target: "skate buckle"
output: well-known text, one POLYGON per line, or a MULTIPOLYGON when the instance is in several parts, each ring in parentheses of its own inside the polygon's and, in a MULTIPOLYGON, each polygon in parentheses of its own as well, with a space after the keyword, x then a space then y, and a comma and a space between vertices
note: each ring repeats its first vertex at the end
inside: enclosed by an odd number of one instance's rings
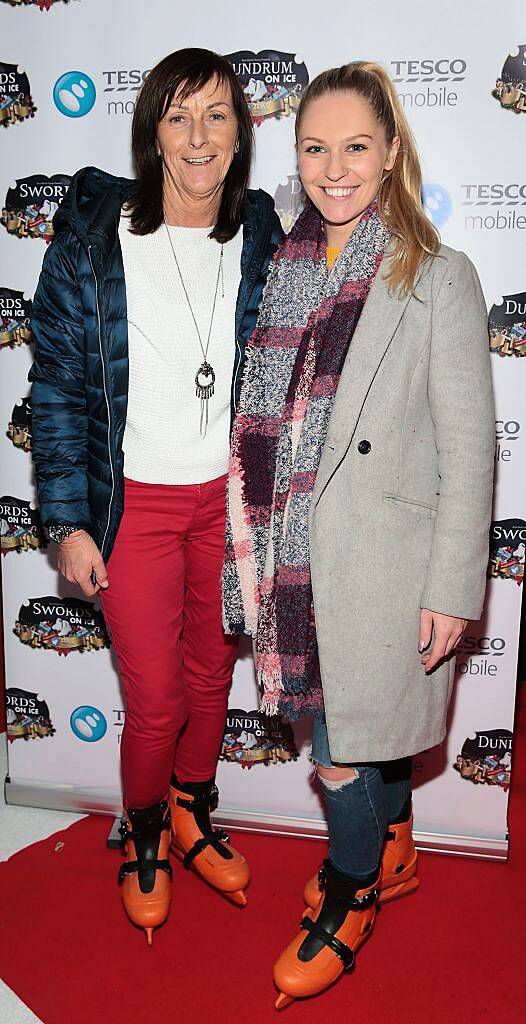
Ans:
POLYGON ((366 893, 363 897, 359 898, 354 897, 354 898, 348 901, 351 908, 356 911, 362 911, 373 905, 377 900, 379 892, 377 889, 372 889, 370 892, 366 893))

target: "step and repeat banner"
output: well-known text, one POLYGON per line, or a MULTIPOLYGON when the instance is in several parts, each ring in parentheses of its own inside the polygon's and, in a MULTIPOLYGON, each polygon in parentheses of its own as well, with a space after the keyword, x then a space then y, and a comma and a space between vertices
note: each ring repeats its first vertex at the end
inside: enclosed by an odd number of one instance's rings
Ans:
MULTIPOLYGON (((489 337, 496 395, 495 455, 496 485, 484 620, 469 625, 458 660, 458 678, 447 743, 415 759, 415 819, 420 845, 504 857, 507 849, 507 796, 510 784, 516 667, 526 533, 526 501, 524 395, 526 380, 526 169, 526 14, 522 0, 509 0, 498 16, 476 0, 427 9, 415 0, 396 5, 383 0, 366 10, 354 0, 333 0, 329 16, 321 21, 319 3, 293 0, 272 12, 264 7, 251 10, 231 0, 188 5, 177 0, 0 0, 1 271, 0 288, 0 511, 9 751, 8 801, 107 811, 120 808, 119 744, 125 717, 113 653, 97 601, 85 600, 57 575, 54 545, 46 545, 39 519, 31 458, 31 404, 27 375, 32 359, 31 302, 44 252, 53 237, 52 218, 76 169, 90 163, 117 174, 131 174, 129 135, 136 95, 148 70, 171 50, 190 45, 209 47, 228 55, 244 87, 254 120, 257 150, 252 183, 271 192, 286 231, 302 208, 293 141, 295 112, 306 84, 322 69, 356 59, 380 60, 392 75, 418 142, 424 170, 426 211, 447 243, 468 253, 479 270, 489 310, 489 337)), ((249 650, 244 647, 236 668, 219 769, 224 818, 234 824, 323 836, 323 811, 308 768, 308 726, 266 721, 260 715, 249 650)), ((375 577, 383 572, 373 549, 365 554, 375 577)))

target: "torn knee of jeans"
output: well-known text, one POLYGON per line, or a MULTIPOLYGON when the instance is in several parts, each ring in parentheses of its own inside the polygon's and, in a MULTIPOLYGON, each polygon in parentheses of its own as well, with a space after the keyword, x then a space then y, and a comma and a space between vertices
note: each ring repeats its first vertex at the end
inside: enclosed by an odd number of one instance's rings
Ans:
POLYGON ((351 769, 349 775, 340 779, 335 779, 324 777, 317 771, 316 773, 323 787, 332 792, 337 792, 356 781, 359 777, 359 773, 357 769, 351 769))

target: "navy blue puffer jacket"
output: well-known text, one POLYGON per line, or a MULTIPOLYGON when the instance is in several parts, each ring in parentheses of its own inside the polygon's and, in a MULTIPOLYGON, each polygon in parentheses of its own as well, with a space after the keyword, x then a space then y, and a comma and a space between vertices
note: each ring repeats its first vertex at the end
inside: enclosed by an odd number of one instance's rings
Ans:
MULTIPOLYGON (((135 183, 90 167, 75 173, 66 197, 54 219, 55 237, 45 256, 33 306, 32 328, 36 339, 35 359, 31 369, 33 450, 41 515, 44 524, 71 524, 88 530, 107 561, 110 556, 123 512, 124 481, 122 444, 127 412, 128 380, 128 341, 125 279, 118 230, 120 211, 135 183)), ((239 396, 247 341, 254 328, 271 258, 283 234, 269 194, 248 190, 243 217, 242 276, 236 305, 236 354, 232 385, 232 416, 239 396)))

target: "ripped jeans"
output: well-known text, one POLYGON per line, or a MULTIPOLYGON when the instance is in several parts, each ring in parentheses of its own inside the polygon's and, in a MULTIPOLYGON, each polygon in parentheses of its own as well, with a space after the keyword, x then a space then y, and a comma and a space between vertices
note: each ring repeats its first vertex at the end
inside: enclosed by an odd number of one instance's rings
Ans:
MULTIPOLYGON (((361 880, 378 874, 388 825, 396 822, 410 801, 412 758, 406 757, 398 760, 369 764, 357 763, 348 766, 355 769, 356 777, 338 782, 320 778, 325 799, 329 836, 329 859, 336 868, 345 874, 361 880)), ((315 765, 329 768, 333 766, 330 755, 326 723, 317 717, 314 721, 312 748, 312 760, 315 765)))

